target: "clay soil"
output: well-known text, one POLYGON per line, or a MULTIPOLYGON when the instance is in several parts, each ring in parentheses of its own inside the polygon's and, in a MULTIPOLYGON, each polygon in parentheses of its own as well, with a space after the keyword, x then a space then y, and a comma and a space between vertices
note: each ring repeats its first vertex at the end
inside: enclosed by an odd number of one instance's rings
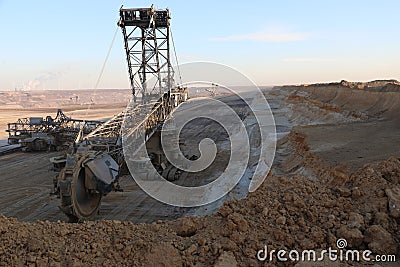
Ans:
MULTIPOLYGON (((110 198, 123 197, 128 202, 107 211, 107 201, 103 210, 104 217, 99 220, 75 224, 55 220, 62 217, 54 203, 45 197, 51 187, 51 174, 44 170, 51 154, 12 154, 0 157, 0 178, 4 186, 0 198, 0 212, 6 216, 0 217, 0 261, 3 265, 66 266, 275 266, 295 265, 300 266, 397 266, 396 263, 382 263, 359 261, 281 262, 275 257, 270 261, 261 262, 256 259, 257 252, 267 246, 269 251, 274 249, 299 250, 314 249, 318 251, 331 247, 337 249, 336 241, 342 237, 348 241, 345 249, 372 250, 372 260, 378 255, 395 255, 398 262, 400 255, 400 129, 398 120, 400 93, 386 90, 364 90, 341 84, 276 88, 265 92, 275 116, 279 139, 274 165, 260 188, 241 200, 228 200, 213 213, 203 216, 192 216, 178 209, 165 207, 162 213, 166 218, 154 216, 150 223, 133 222, 129 217, 110 216, 114 209, 129 210, 129 206, 141 201, 137 191, 128 195, 110 195, 110 198)), ((146 214, 145 210, 161 211, 162 206, 143 204, 141 215, 146 214)), ((143 215, 143 222, 148 222, 143 215)))

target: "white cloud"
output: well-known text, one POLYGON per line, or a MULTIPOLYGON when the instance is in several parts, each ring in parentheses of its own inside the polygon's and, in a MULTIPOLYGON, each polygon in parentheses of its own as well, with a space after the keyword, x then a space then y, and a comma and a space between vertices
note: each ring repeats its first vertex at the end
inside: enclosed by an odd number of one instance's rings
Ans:
POLYGON ((332 62, 336 61, 336 59, 332 58, 285 58, 281 60, 284 62, 332 62))
POLYGON ((225 37, 219 37, 211 38, 211 40, 216 41, 247 41, 268 42, 283 42, 300 41, 305 40, 311 35, 307 33, 302 33, 280 32, 276 32, 272 31, 274 32, 260 32, 247 34, 227 36, 225 37))

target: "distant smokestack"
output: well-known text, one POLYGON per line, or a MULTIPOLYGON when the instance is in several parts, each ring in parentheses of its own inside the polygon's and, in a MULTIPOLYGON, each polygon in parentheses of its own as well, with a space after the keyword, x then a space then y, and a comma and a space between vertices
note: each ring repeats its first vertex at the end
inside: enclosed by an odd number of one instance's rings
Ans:
POLYGON ((30 81, 26 84, 23 85, 23 90, 33 90, 37 88, 41 83, 39 80, 35 79, 35 80, 30 81))

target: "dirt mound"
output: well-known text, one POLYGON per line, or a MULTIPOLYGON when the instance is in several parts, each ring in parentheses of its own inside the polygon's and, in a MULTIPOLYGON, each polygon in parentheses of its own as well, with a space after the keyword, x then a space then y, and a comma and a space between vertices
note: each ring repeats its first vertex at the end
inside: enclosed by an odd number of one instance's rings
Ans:
MULTIPOLYGON (((111 221, 87 222, 80 224, 52 223, 48 222, 20 223, 13 219, 0 217, 0 259, 5 265, 14 264, 28 265, 35 263, 40 266, 81 265, 93 264, 98 265, 140 265, 169 266, 190 265, 207 266, 215 264, 222 267, 224 263, 255 266, 259 264, 256 257, 257 251, 267 245, 271 249, 325 249, 336 246, 337 238, 346 238, 348 247, 361 250, 370 249, 375 253, 396 254, 400 242, 399 213, 400 162, 398 158, 391 158, 383 162, 366 165, 348 178, 334 183, 324 183, 297 176, 287 178, 269 175, 259 190, 240 201, 231 201, 224 204, 217 214, 201 218, 190 217, 168 222, 159 221, 149 225, 143 224, 135 225, 129 222, 111 221)), ((336 179, 331 170, 326 169, 324 174, 332 179, 336 179)))
POLYGON ((395 80, 396 79, 392 79, 390 80, 376 80, 368 82, 351 82, 343 80, 340 83, 341 86, 347 87, 351 89, 360 89, 364 90, 381 91, 383 87, 390 86, 395 86, 400 85, 399 81, 395 80))
POLYGON ((383 88, 387 87, 391 88, 395 88, 400 85, 400 82, 395 79, 391 79, 387 80, 375 80, 367 82, 352 82, 344 80, 343 80, 339 82, 321 83, 307 84, 295 85, 291 85, 277 86, 273 88, 284 88, 288 89, 295 88, 299 89, 307 87, 320 88, 336 87, 340 86, 341 87, 345 87, 351 89, 355 89, 375 91, 384 91, 383 88))

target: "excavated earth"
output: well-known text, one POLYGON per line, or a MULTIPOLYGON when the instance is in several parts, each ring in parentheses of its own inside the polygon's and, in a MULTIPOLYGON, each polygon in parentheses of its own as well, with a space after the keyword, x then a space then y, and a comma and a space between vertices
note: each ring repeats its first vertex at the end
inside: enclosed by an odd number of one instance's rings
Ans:
MULTIPOLYGON (((259 189, 240 200, 228 200, 214 213, 199 217, 193 216, 169 220, 158 220, 151 223, 135 223, 124 220, 101 220, 72 224, 46 221, 22 222, 15 218, 0 216, 0 266, 31 266, 168 266, 327 266, 398 266, 400 247, 400 127, 398 116, 400 109, 400 92, 396 81, 380 81, 369 84, 355 84, 347 82, 301 86, 287 86, 264 91, 274 113, 278 134, 278 142, 275 160, 272 169, 259 189), (301 251, 309 249, 320 250, 337 247, 336 243, 339 238, 347 239, 346 249, 371 250, 373 259, 378 255, 396 255, 397 263, 356 262, 352 261, 320 262, 278 262, 275 256, 271 261, 262 262, 257 260, 257 252, 267 246, 269 250, 280 249, 301 251)), ((7 216, 14 210, 3 206, 0 211, 7 216)), ((35 201, 44 194, 39 190, 30 201, 35 201)), ((29 164, 29 156, 20 156, 29 164)), ((2 163, 2 177, 5 170, 2 163)), ((25 212, 19 205, 20 212, 25 212)), ((32 173, 33 180, 36 174, 32 173)))

